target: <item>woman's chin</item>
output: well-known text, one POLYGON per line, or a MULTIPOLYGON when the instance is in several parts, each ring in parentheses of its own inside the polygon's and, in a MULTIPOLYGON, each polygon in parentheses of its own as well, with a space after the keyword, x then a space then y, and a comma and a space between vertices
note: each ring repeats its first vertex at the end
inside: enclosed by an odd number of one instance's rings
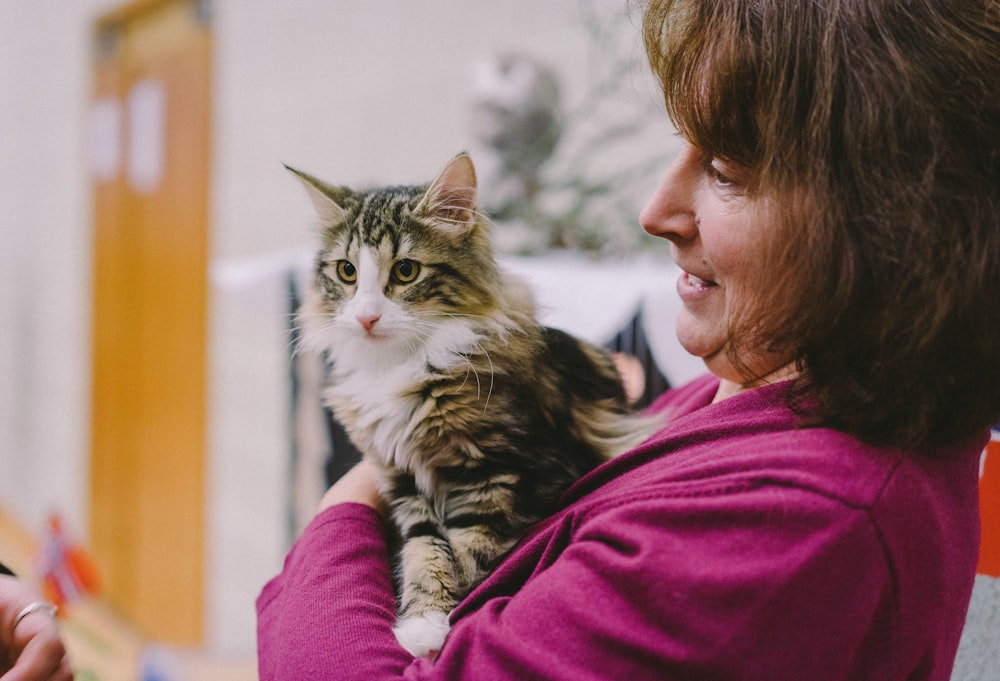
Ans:
POLYGON ((681 345, 689 354, 701 358, 708 366, 717 355, 724 355, 723 348, 726 342, 725 335, 717 331, 707 324, 703 323, 686 312, 682 312, 677 321, 676 334, 681 345))

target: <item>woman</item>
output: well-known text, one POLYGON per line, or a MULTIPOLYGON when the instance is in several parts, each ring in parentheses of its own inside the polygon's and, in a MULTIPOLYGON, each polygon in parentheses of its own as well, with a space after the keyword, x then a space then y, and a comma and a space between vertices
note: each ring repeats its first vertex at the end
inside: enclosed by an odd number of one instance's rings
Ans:
POLYGON ((671 241, 683 306, 676 330, 686 349, 703 358, 711 374, 664 396, 651 408, 671 410, 672 423, 650 441, 586 476, 564 496, 564 509, 535 527, 489 579, 452 613, 452 631, 435 661, 411 658, 393 639, 393 595, 377 494, 364 463, 330 489, 318 514, 258 601, 261 679, 948 679, 972 587, 978 545, 977 498, 978 461, 990 424, 1000 418, 1000 305, 1000 53, 1000 11, 995 0, 653 0, 643 16, 647 52, 684 145, 640 217, 646 231, 671 241))

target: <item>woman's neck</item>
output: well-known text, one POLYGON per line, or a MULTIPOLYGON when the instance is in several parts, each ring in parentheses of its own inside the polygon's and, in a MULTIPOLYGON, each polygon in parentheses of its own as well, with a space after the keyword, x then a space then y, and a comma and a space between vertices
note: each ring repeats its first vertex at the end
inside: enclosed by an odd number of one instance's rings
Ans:
POLYGON ((717 403, 741 393, 766 385, 792 379, 800 374, 795 362, 790 362, 762 376, 743 383, 723 378, 712 402, 717 403))

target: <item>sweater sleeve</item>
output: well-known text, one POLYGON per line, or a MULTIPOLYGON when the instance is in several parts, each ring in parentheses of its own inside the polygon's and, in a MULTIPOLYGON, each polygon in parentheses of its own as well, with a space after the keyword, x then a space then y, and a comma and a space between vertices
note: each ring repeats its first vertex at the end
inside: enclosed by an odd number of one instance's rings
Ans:
POLYGON ((871 631, 890 633, 892 579, 883 548, 866 513, 793 489, 765 487, 716 495, 633 499, 585 518, 566 515, 560 533, 566 538, 565 548, 541 556, 523 585, 504 594, 502 589, 487 589, 491 595, 457 620, 436 662, 415 660, 397 644, 392 633, 393 601, 386 550, 377 514, 361 506, 334 507, 317 518, 290 553, 283 572, 266 586, 258 602, 261 681, 311 679, 495 679, 584 681, 610 678, 683 680, 801 678, 805 669, 814 681, 859 678, 889 678, 878 671, 890 640, 871 640, 871 631))
POLYGON ((305 530, 288 555, 281 573, 265 585, 257 601, 258 623, 258 664, 261 681, 309 681, 363 679, 367 681, 398 678, 413 659, 396 641, 392 632, 395 606, 387 551, 381 517, 373 510, 360 504, 342 504, 328 509, 316 517, 305 530))
POLYGON ((551 564, 541 563, 523 588, 508 597, 490 599, 456 623, 434 668, 435 678, 548 680, 648 679, 693 681, 809 678, 815 681, 885 678, 890 646, 891 579, 883 548, 864 511, 847 510, 795 490, 763 489, 719 497, 634 501, 590 519, 568 521, 564 531, 574 537, 551 564))

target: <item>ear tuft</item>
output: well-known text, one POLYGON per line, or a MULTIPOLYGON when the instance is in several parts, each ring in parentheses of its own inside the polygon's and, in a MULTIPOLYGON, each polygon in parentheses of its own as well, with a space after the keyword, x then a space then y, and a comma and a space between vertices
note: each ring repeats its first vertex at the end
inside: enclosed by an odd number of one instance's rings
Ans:
POLYGON ((325 224, 332 224, 342 221, 346 215, 343 206, 345 198, 351 194, 350 190, 344 187, 333 186, 321 181, 314 177, 284 164, 285 168, 298 178, 305 188, 319 216, 325 224))
POLYGON ((453 158, 430 185, 417 207, 416 211, 434 219, 445 227, 456 232, 465 232, 475 223, 477 208, 477 179, 471 158, 467 153, 463 152, 453 158))

